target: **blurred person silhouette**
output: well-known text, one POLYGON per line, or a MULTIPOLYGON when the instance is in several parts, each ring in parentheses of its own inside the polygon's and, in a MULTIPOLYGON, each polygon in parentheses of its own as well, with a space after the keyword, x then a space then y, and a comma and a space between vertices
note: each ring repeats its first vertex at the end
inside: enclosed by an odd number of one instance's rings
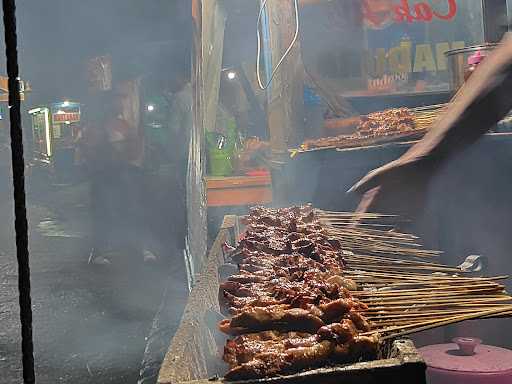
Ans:
POLYGON ((92 228, 92 247, 89 258, 89 264, 107 265, 112 262, 104 255, 112 246, 124 243, 130 244, 136 252, 140 252, 146 262, 153 262, 158 259, 149 248, 153 242, 153 237, 147 224, 148 220, 145 201, 150 197, 145 196, 147 185, 142 167, 144 152, 144 144, 137 129, 130 124, 123 116, 123 95, 115 92, 105 96, 103 103, 103 116, 95 121, 87 122, 84 128, 82 152, 85 157, 91 182, 92 228))

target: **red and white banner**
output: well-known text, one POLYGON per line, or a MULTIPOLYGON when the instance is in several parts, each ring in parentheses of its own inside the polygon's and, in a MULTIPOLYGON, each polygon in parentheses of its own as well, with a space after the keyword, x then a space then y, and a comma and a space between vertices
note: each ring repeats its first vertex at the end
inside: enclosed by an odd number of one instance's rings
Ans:
POLYGON ((451 21, 456 17, 458 10, 458 5, 457 0, 435 0, 415 2, 408 0, 391 1, 375 0, 363 0, 363 11, 366 21, 376 26, 385 23, 389 18, 383 18, 382 13, 389 12, 392 17, 394 22, 399 23, 427 22, 431 22, 435 20, 451 21))

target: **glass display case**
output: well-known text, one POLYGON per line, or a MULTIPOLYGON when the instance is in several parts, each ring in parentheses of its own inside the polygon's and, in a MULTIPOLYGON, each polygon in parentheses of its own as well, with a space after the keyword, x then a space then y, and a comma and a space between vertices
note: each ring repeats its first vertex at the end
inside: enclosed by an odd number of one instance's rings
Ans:
POLYGON ((33 141, 35 156, 38 159, 48 160, 52 155, 51 135, 50 126, 50 109, 47 107, 40 107, 29 110, 32 121, 32 129, 33 141))
POLYGON ((32 109, 28 111, 32 119, 32 129, 34 145, 35 157, 40 160, 50 161, 52 159, 56 160, 61 157, 66 153, 67 161, 73 162, 74 144, 77 134, 78 127, 81 117, 81 109, 79 103, 67 101, 54 103, 49 106, 43 106, 32 109))

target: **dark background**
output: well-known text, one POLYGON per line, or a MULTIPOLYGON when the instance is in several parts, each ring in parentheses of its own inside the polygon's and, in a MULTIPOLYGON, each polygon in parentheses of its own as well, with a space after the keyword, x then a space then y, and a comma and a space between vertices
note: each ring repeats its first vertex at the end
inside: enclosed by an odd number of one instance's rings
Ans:
MULTIPOLYGON (((150 1, 130 0, 44 0, 20 0, 17 8, 20 67, 22 78, 30 82, 33 90, 26 103, 30 106, 65 99, 80 99, 85 90, 85 63, 88 58, 107 53, 113 54, 114 66, 114 77, 128 77, 134 74, 163 73, 169 70, 173 60, 182 60, 184 56, 190 55, 190 1, 182 0, 154 0, 150 1)), ((0 73, 5 74, 5 63, 2 59, 0 73)))
MULTIPOLYGON (((187 295, 186 275, 182 252, 174 248, 171 235, 175 219, 172 213, 173 179, 169 173, 158 174, 148 188, 150 212, 159 212, 151 218, 160 229, 157 235, 161 243, 161 262, 155 266, 145 265, 139 255, 132 255, 129 249, 115 249, 110 256, 113 262, 111 268, 102 269, 87 265, 91 241, 90 195, 87 181, 71 185, 61 185, 51 177, 51 172, 46 167, 26 167, 27 207, 29 223, 35 360, 38 383, 134 383, 141 378, 147 379, 144 383, 154 383, 158 364, 179 322, 187 295), (172 310, 155 339, 163 344, 156 350, 147 350, 155 315, 165 297, 171 304, 172 310)), ((17 11, 20 72, 22 79, 30 82, 33 91, 27 97, 23 107, 25 137, 30 141, 30 120, 27 111, 31 107, 67 99, 87 102, 86 62, 89 58, 105 54, 112 54, 114 80, 137 77, 151 79, 144 84, 159 84, 161 79, 170 78, 190 55, 191 21, 190 0, 17 0, 17 11)), ((0 151, 0 215, 4 220, 0 230, 0 368, 0 384, 21 383, 21 348, 12 205, 12 182, 10 174, 10 149, 6 143, 1 143, 0 151)), ((6 76, 5 55, 0 61, 0 75, 6 76)), ((27 163, 31 160, 30 145, 24 150, 27 163)), ((0 39, 0 52, 5 50, 3 35, 0 39)))

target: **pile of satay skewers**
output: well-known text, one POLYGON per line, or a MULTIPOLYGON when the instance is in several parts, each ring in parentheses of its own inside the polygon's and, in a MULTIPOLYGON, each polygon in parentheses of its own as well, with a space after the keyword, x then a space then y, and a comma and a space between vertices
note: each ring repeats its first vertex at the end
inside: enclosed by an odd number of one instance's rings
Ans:
POLYGON ((436 105, 414 108, 412 111, 414 116, 413 118, 417 130, 426 130, 430 129, 439 117, 447 110, 448 104, 440 104, 436 105))
POLYGON ((438 104, 429 106, 413 108, 394 108, 359 117, 359 123, 354 133, 315 139, 306 140, 301 146, 300 150, 305 151, 323 148, 349 148, 362 147, 387 143, 391 142, 418 139, 429 130, 436 121, 447 109, 447 104, 438 104))
POLYGON ((372 221, 383 222, 391 216, 372 214, 337 213, 315 210, 316 215, 330 236, 340 240, 350 251, 343 252, 346 265, 344 274, 358 283, 359 290, 351 293, 369 307, 364 313, 373 325, 372 331, 378 331, 384 339, 402 336, 437 327, 472 319, 508 316, 512 316, 512 297, 506 293, 505 287, 501 282, 509 276, 485 277, 476 277, 458 267, 445 266, 435 260, 442 252, 423 249, 415 236, 382 229, 381 224, 371 224, 372 221))
POLYGON ((230 261, 238 265, 239 272, 220 284, 219 301, 227 318, 219 323, 220 330, 232 337, 226 344, 223 358, 231 367, 225 378, 229 380, 254 379, 292 373, 330 364, 344 364, 378 357, 379 346, 385 341, 414 333, 471 319, 512 316, 512 300, 501 283, 507 276, 477 277, 459 268, 444 265, 436 261, 441 252, 424 249, 415 236, 390 230, 391 215, 326 212, 306 206, 280 209, 254 208, 244 221, 247 226, 241 242, 229 252, 230 261))

